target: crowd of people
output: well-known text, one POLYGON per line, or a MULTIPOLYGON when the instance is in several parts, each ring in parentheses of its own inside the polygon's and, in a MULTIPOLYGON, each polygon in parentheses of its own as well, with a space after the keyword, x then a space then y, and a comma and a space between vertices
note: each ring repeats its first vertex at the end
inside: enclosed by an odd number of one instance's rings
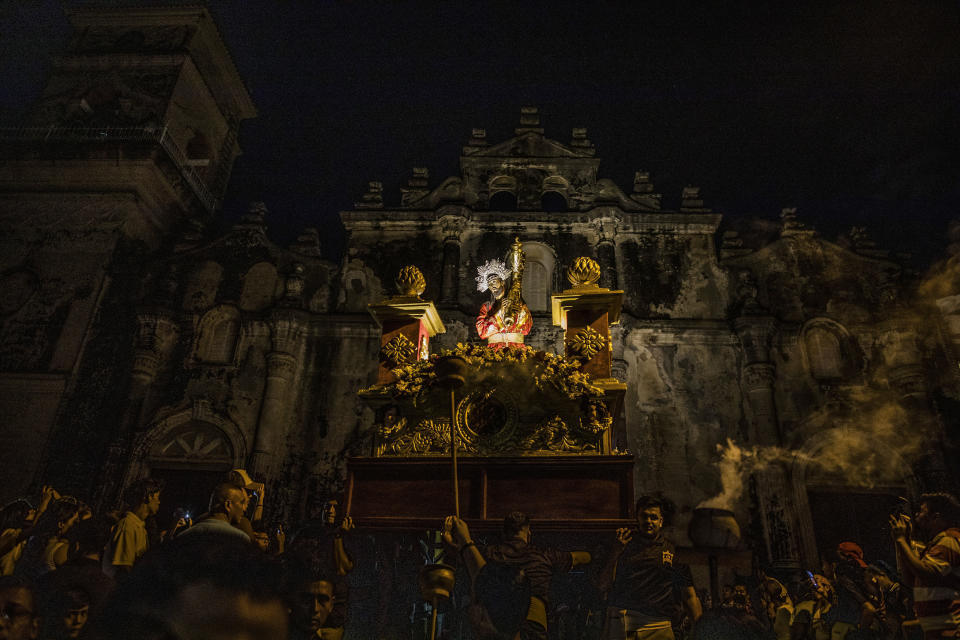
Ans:
POLYGON ((896 552, 896 568, 879 559, 868 562, 860 545, 854 541, 845 541, 821 553, 822 563, 817 572, 807 571, 784 576, 782 581, 762 573, 753 580, 742 579, 733 584, 724 585, 716 603, 704 592, 710 616, 701 626, 702 637, 775 638, 779 640, 895 640, 960 638, 960 504, 949 493, 923 494, 915 518, 899 513, 890 516, 891 543, 896 552))
MULTIPOLYGON (((241 470, 233 470, 211 490, 208 512, 194 519, 180 508, 166 531, 155 526, 164 484, 149 477, 126 488, 123 511, 97 515, 81 501, 45 486, 36 505, 18 499, 0 511, 0 640, 51 640, 63 638, 286 639, 370 637, 366 630, 346 625, 349 591, 346 578, 355 564, 343 538, 355 529, 350 517, 338 518, 336 501, 326 501, 322 515, 299 526, 288 540, 283 527, 263 525, 263 487, 241 470)), ((636 504, 636 527, 617 529, 601 559, 586 551, 565 551, 534 545, 529 517, 516 511, 505 518, 499 542, 483 545, 474 539, 466 522, 451 515, 441 524, 445 563, 460 567, 469 595, 463 608, 471 637, 521 640, 557 638, 557 605, 550 600, 553 579, 579 566, 605 603, 587 638, 654 640, 717 638, 774 638, 778 640, 823 640, 960 638, 960 504, 948 494, 924 494, 915 517, 891 515, 890 526, 898 567, 868 560, 858 544, 847 540, 825 554, 821 568, 794 576, 760 574, 725 586, 715 597, 695 587, 689 568, 680 562, 675 545, 663 535, 664 504, 645 495, 636 504)), ((442 628, 437 638, 454 637, 442 628)))

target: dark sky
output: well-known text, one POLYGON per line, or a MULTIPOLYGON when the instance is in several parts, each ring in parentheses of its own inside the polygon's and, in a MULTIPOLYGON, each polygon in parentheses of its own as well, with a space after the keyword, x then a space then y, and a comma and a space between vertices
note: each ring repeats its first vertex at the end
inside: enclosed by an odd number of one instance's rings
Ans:
MULTIPOLYGON (((910 249, 922 264, 943 253, 947 221, 956 215, 960 189, 960 3, 869 0, 798 5, 773 9, 773 3, 639 2, 515 3, 449 2, 243 2, 213 0, 208 3, 261 115, 243 125, 240 138, 245 154, 237 162, 223 214, 234 219, 250 200, 263 199, 271 210, 272 236, 287 242, 305 225, 320 226, 332 251, 340 246, 337 211, 351 207, 371 178, 383 181, 388 204, 399 200, 398 189, 416 165, 430 168, 432 186, 458 171, 459 150, 474 127, 486 127, 491 143, 510 137, 523 104, 539 105, 547 135, 567 143, 573 126, 585 126, 602 159, 601 172, 629 192, 634 170, 649 169, 666 207, 677 207, 682 186, 698 184, 706 201, 731 224, 752 216, 775 221, 782 206, 798 206, 801 219, 831 238, 853 225, 868 225, 883 247, 910 249)), ((0 15, 0 76, 5 80, 1 116, 13 124, 40 92, 44 52, 64 48, 69 29, 56 1, 6 2, 0 15)))

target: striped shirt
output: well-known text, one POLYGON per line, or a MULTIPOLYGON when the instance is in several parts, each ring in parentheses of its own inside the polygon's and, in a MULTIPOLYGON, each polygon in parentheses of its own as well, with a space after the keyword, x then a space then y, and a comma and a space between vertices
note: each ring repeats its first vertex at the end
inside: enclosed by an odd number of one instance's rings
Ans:
POLYGON ((915 576, 913 586, 915 611, 925 638, 935 638, 952 637, 943 632, 960 632, 960 529, 950 528, 938 534, 923 553, 921 560, 924 565, 935 572, 935 576, 915 576))

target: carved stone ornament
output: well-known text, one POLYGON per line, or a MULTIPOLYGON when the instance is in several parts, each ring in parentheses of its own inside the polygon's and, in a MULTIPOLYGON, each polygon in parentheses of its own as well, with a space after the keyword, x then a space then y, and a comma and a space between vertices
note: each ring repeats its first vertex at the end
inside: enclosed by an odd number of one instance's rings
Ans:
POLYGON ((607 342, 601 334, 591 327, 586 327, 577 332, 569 342, 569 349, 579 356, 588 359, 592 358, 597 354, 606 346, 607 342))
POLYGON ((407 364, 411 362, 416 351, 416 345, 408 338, 402 334, 398 334, 388 342, 382 346, 380 352, 381 358, 397 367, 407 364))
POLYGON ((409 265, 402 268, 396 277, 395 282, 398 292, 401 296, 418 297, 423 293, 426 287, 426 282, 422 272, 415 266, 409 265))
POLYGON ((575 287, 579 287, 596 285, 601 276, 601 271, 597 262, 590 258, 581 256, 576 259, 573 264, 567 271, 567 277, 570 283, 575 287))

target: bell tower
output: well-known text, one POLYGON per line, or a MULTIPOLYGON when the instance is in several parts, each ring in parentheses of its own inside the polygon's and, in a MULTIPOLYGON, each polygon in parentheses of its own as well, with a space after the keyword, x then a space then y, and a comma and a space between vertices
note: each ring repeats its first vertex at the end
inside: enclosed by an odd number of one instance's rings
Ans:
MULTIPOLYGON (((237 139, 240 122, 257 114, 209 12, 203 7, 122 8, 92 5, 66 11, 74 32, 65 54, 53 58, 46 87, 23 124, 0 123, 0 369, 0 415, 7 437, 0 451, 0 501, 23 493, 32 477, 36 483, 57 460, 57 447, 68 448, 78 441, 88 441, 87 457, 93 462, 102 457, 101 441, 116 420, 117 365, 132 357, 133 301, 149 287, 140 274, 171 232, 188 223, 193 229, 215 217, 239 149, 237 139)), ((70 469, 75 478, 85 469, 70 469)))

